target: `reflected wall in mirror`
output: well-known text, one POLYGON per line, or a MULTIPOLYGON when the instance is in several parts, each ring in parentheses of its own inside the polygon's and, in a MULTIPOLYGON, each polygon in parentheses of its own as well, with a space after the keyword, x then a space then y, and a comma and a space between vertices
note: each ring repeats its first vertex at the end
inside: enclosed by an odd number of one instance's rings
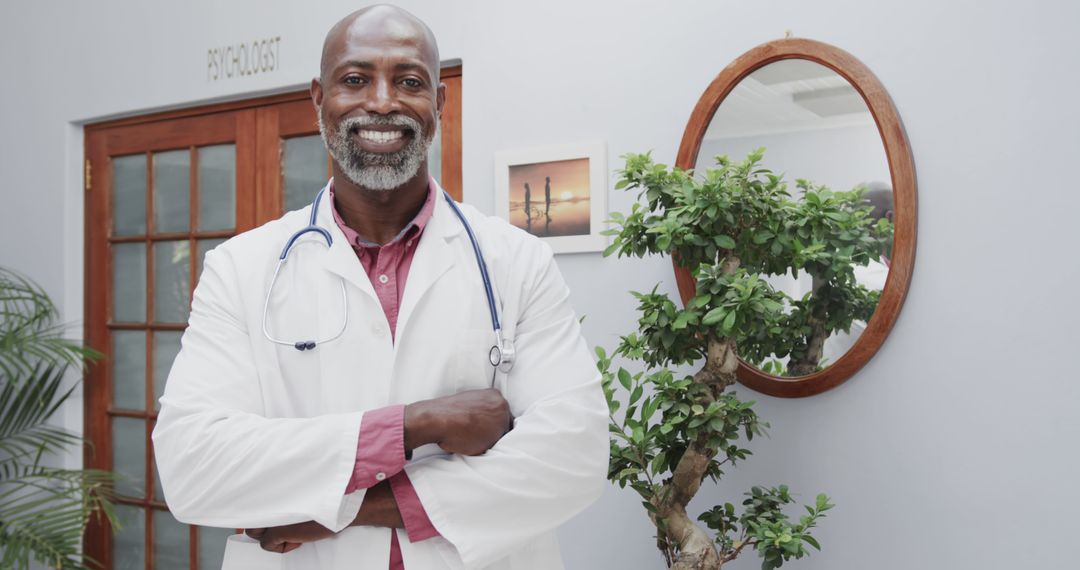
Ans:
MULTIPOLYGON (((737 163, 753 153, 764 153, 757 168, 761 179, 777 176, 787 193, 787 227, 764 239, 774 240, 777 257, 795 258, 788 269, 762 275, 783 300, 785 316, 763 336, 739 339, 739 381, 771 395, 794 397, 819 393, 843 382, 866 363, 880 346, 896 318, 906 292, 914 256, 915 182, 909 147, 896 111, 881 85, 865 66, 842 50, 811 40, 788 39, 767 43, 742 56, 720 74, 700 100, 684 135, 677 165, 703 177, 722 155, 737 163)), ((687 269, 675 266, 684 303, 694 296, 695 281, 687 269)))

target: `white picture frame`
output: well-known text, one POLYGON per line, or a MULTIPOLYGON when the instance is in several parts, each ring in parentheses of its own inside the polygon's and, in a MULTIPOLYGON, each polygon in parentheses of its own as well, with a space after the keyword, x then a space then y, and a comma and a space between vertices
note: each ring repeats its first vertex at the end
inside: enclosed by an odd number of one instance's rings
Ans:
POLYGON ((517 227, 546 241, 556 254, 565 253, 600 252, 608 246, 609 239, 599 233, 607 228, 607 182, 606 145, 602 142, 582 142, 515 150, 498 151, 495 155, 495 214, 517 227), (529 183, 528 195, 523 187, 529 183))

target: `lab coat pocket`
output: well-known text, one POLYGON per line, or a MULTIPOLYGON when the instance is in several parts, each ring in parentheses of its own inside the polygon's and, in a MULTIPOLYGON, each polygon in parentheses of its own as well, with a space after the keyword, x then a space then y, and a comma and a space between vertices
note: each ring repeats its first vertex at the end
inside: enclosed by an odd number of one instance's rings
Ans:
POLYGON ((489 352, 495 342, 495 336, 491 329, 460 329, 451 344, 453 352, 450 356, 448 370, 449 375, 448 380, 455 393, 467 390, 487 388, 492 387, 493 374, 494 370, 489 361, 489 352))
POLYGON ((262 549, 259 542, 243 534, 237 534, 228 536, 221 570, 280 570, 284 568, 283 555, 266 551, 262 549))

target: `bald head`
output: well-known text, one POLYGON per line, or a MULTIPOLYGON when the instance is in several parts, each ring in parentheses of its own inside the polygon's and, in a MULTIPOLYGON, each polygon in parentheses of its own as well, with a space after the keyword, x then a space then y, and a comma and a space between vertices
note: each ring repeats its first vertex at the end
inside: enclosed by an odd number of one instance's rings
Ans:
POLYGON ((891 223, 894 209, 893 200, 893 193, 891 188, 888 184, 878 181, 874 181, 862 185, 866 190, 862 197, 873 208, 869 215, 876 220, 886 217, 891 223))
POLYGON ((437 42, 433 33, 427 25, 411 13, 392 5, 381 4, 363 8, 352 13, 340 20, 329 30, 324 41, 320 67, 320 77, 324 82, 328 74, 349 45, 384 42, 388 40, 392 42, 413 45, 420 51, 422 58, 428 67, 432 82, 437 84, 440 60, 437 42))

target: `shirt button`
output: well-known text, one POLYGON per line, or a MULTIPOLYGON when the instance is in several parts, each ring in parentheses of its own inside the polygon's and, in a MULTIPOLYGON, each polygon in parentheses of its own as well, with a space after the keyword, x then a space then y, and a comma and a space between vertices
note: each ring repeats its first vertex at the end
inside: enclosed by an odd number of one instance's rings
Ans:
POLYGON ((375 475, 375 479, 378 481, 382 481, 386 479, 386 474, 382 472, 380 472, 375 475))
POLYGON ((378 276, 378 279, 380 283, 385 284, 389 281, 389 279, 387 275, 383 274, 378 276))

